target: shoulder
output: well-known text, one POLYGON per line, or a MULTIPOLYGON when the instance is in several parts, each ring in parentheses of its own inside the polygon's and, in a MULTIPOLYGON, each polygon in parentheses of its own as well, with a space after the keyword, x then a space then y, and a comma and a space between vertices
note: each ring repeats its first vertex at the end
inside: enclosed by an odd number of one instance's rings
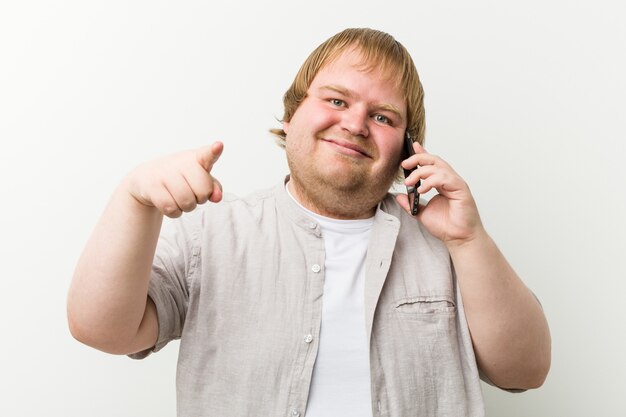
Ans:
POLYGON ((266 217, 272 217, 271 213, 276 210, 277 202, 277 187, 274 187, 256 191, 245 196, 241 196, 229 193, 225 193, 221 201, 217 203, 207 203, 197 208, 188 219, 198 226, 205 227, 208 223, 215 227, 237 224, 246 224, 252 222, 257 222, 266 217))
POLYGON ((217 203, 208 202, 199 206, 191 212, 185 213, 180 217, 175 219, 166 218, 163 223, 162 234, 175 233, 181 233, 192 238, 203 233, 207 229, 216 230, 246 227, 251 223, 259 222, 262 217, 266 217, 273 211, 276 204, 276 187, 254 192, 243 197, 230 193, 224 193, 222 200, 217 203))
POLYGON ((426 246, 432 250, 446 257, 448 256, 448 252, 443 242, 431 234, 424 226, 417 217, 410 215, 396 200, 396 194, 392 193, 388 193, 379 205, 379 209, 398 219, 400 224, 400 229, 398 239, 400 243, 411 246, 415 245, 426 246))
POLYGON ((214 205, 217 209, 236 210, 253 208, 260 205, 267 204, 275 204, 280 190, 278 185, 273 187, 264 189, 253 192, 245 196, 240 196, 229 193, 225 193, 222 201, 214 205))

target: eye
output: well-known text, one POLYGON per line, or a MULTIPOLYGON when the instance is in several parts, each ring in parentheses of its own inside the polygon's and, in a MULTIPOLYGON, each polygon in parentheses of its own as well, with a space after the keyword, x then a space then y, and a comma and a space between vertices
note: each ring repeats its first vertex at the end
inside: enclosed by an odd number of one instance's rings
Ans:
POLYGON ((335 106, 340 107, 345 107, 346 104, 344 100, 333 98, 328 101, 335 106))
POLYGON ((386 124, 391 124, 391 120, 387 117, 381 114, 377 114, 375 115, 374 116, 374 120, 379 123, 386 124))

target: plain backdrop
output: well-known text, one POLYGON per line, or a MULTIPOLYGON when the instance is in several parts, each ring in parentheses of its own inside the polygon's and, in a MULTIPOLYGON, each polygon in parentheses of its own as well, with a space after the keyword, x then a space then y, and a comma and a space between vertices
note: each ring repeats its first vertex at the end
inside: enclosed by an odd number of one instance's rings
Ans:
POLYGON ((625 182, 626 15, 623 1, 594 0, 460 1, 225 1, 23 1, 0 4, 0 253, 2 265, 0 281, 0 416, 175 416, 176 341, 143 362, 105 354, 77 343, 68 332, 65 313, 66 296, 75 263, 110 194, 124 175, 140 162, 182 149, 195 148, 221 139, 226 148, 214 172, 228 192, 241 195, 278 183, 287 171, 284 155, 268 132, 282 115, 282 96, 304 59, 319 43, 346 27, 372 27, 392 33, 413 55, 426 91, 427 149, 445 158, 470 184, 487 228, 512 264, 543 303, 553 336, 553 366, 542 389, 514 395, 484 385, 487 416, 626 416, 626 323, 625 182))

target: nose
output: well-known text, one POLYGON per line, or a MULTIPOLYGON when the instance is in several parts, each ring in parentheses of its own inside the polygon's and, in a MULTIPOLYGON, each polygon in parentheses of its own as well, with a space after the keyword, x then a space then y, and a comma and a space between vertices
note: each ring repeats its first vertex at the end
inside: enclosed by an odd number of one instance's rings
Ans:
POLYGON ((366 109, 358 108, 360 107, 353 107, 348 109, 343 112, 342 116, 341 125, 343 129, 347 131, 353 136, 359 136, 364 138, 368 136, 369 132, 367 123, 368 121, 368 117, 366 109))

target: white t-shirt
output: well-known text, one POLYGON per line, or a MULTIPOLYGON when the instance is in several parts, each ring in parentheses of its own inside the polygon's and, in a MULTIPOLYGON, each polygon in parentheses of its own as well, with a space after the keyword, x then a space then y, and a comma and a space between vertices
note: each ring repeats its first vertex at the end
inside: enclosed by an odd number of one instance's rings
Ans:
POLYGON ((369 353, 367 342, 364 307, 365 261, 370 230, 373 224, 374 218, 358 220, 336 220, 319 215, 299 205, 305 212, 320 224, 325 244, 325 276, 320 337, 318 353, 316 358, 305 416, 310 417, 346 416, 372 416, 371 401, 369 353))

